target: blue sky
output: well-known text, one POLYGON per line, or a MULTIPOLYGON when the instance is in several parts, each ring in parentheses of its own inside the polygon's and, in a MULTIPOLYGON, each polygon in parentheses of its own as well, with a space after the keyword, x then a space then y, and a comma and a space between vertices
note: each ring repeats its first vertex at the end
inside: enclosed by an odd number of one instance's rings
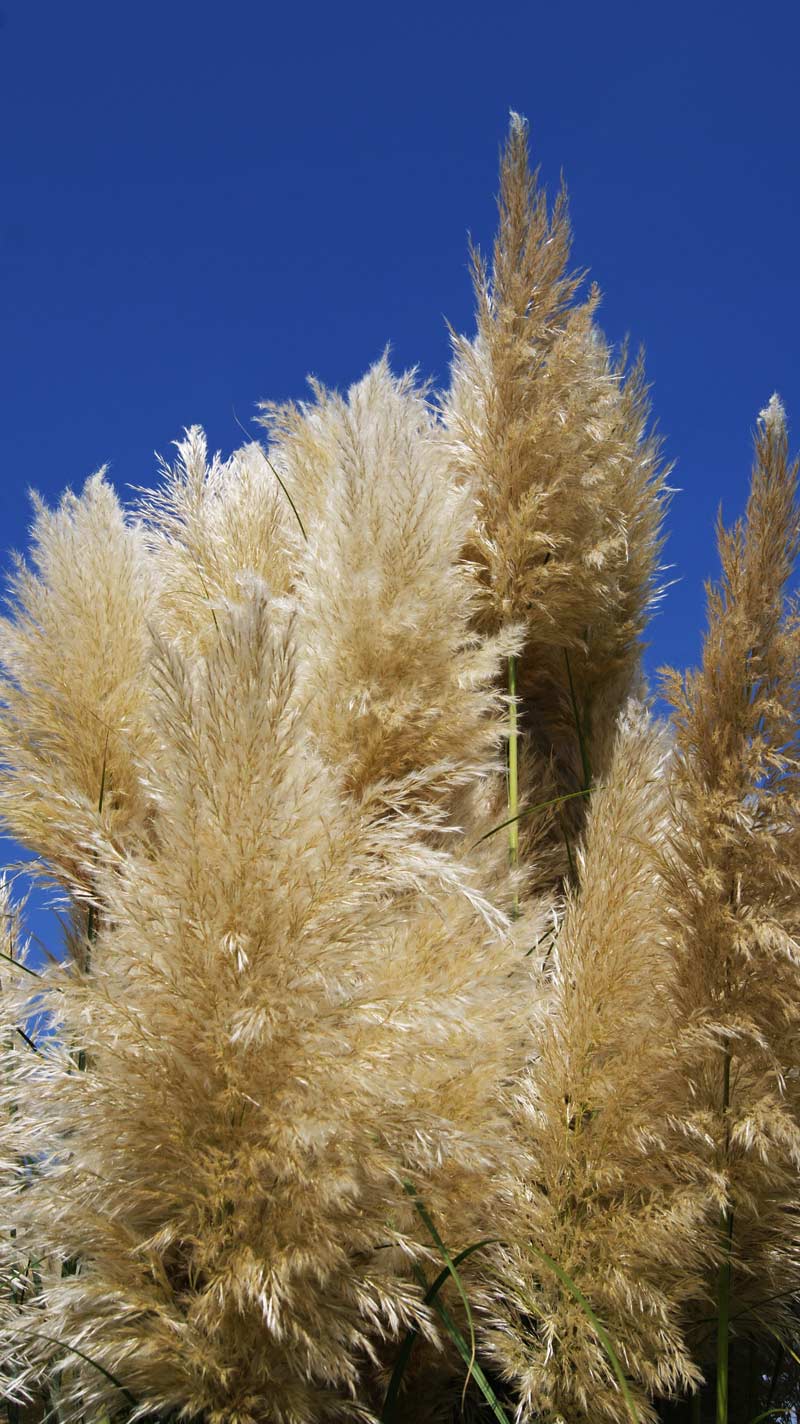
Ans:
POLYGON ((744 504, 754 418, 776 388, 800 433, 798 125, 796 71, 800 21, 795 4, 504 3, 283 5, 145 0, 135 5, 5 0, 0 18, 0 316, 4 417, 0 426, 0 547, 25 548, 30 485, 52 499, 107 461, 118 489, 153 479, 155 459, 191 422, 205 425, 212 444, 228 451, 241 441, 258 399, 303 396, 307 372, 338 388, 357 378, 389 342, 395 364, 443 379, 449 362, 445 317, 461 330, 473 329, 466 233, 486 247, 494 229, 497 156, 511 107, 529 117, 535 157, 552 192, 564 170, 571 197, 576 265, 589 267, 605 294, 600 319, 611 339, 645 343, 655 411, 676 484, 667 554, 676 580, 652 629, 649 667, 695 660, 703 617, 702 578, 716 569, 712 522, 719 502, 730 517, 744 504))

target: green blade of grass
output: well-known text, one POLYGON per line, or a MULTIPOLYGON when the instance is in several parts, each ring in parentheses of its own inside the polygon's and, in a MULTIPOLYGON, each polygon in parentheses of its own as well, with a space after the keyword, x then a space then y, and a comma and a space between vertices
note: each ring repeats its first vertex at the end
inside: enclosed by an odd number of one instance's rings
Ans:
POLYGON ((101 774, 101 779, 98 802, 98 812, 102 813, 104 799, 107 770, 107 761, 108 747, 111 729, 107 728, 101 774))
POLYGON ((219 633, 219 625, 206 583, 201 572, 199 565, 196 568, 197 576, 202 588, 204 597, 209 605, 209 607, 216 631, 219 633))
POLYGON ((570 1275, 544 1251, 530 1243, 530 1249, 557 1277, 580 1306, 593 1328, 607 1356, 619 1384, 627 1409, 634 1424, 641 1424, 640 1417, 631 1393, 620 1362, 607 1331, 590 1304, 570 1275))
POLYGON ((441 1254, 449 1274, 452 1278, 463 1304, 469 1328, 471 1351, 470 1360, 474 1361, 476 1349, 473 1321, 468 1299, 459 1275, 448 1250, 422 1200, 411 1183, 403 1182, 404 1189, 414 1202, 414 1206, 441 1254))
POLYGON ((508 826, 514 821, 518 821, 525 817, 576 798, 588 796, 592 790, 601 788, 584 788, 577 791, 558 796, 524 809, 513 816, 495 826, 481 836, 470 846, 470 850, 474 849, 484 841, 508 826))
MULTIPOLYGON (((97 925, 95 904, 91 903, 88 910, 86 936, 87 941, 84 965, 84 974, 89 972, 91 961, 91 952, 97 938, 97 925)), ((98 802, 98 813, 102 813, 106 788, 108 749, 110 733, 110 727, 106 734, 103 757, 98 802)), ((77 1058, 77 1069, 82 1072, 86 1070, 87 1062, 85 1049, 80 1049, 77 1058)))
MULTIPOLYGON (((411 1183, 405 1182, 404 1188, 414 1201, 415 1208, 423 1221, 445 1262, 447 1273, 453 1280, 463 1305, 469 1327, 469 1346, 444 1305, 438 1298, 434 1300, 433 1305, 467 1366, 468 1372, 464 1387, 465 1393, 470 1376, 474 1378, 500 1424, 511 1424, 476 1359, 476 1342, 471 1309, 455 1263, 418 1193, 411 1183)), ((426 1289, 425 1277, 418 1272, 418 1278, 426 1289)))
POLYGON ((794 1351, 778 1333, 762 1316, 754 1312, 755 1318, 766 1332, 771 1335, 778 1345, 780 1345, 783 1351, 790 1356, 795 1363, 800 1367, 800 1355, 794 1351))
POLYGON ((287 499, 292 509, 304 540, 308 543, 308 537, 298 510, 287 487, 272 462, 263 450, 262 451, 266 462, 277 480, 287 499))
MULTIPOLYGON (((798 1296, 798 1287, 794 1287, 762 1297, 731 1314, 730 1318, 731 1324, 749 1314, 755 1314, 758 1307, 780 1300, 790 1299, 798 1296)), ((700 1317, 699 1323, 716 1322, 716 1314, 712 1316, 706 1316, 700 1317)), ((702 1343, 709 1338, 709 1331, 698 1337, 698 1343, 702 1343)))
MULTIPOLYGON (((277 470, 259 442, 258 448, 279 484, 292 509, 304 540, 308 542, 307 534, 301 518, 289 491, 277 470)), ((253 444, 251 435, 242 424, 233 408, 234 419, 245 434, 249 442, 253 444)))
POLYGON ((441 1301, 437 1299, 433 1307, 440 1318, 468 1369, 468 1379, 470 1375, 476 1382, 499 1424, 512 1424, 509 1419, 485 1374, 471 1352, 466 1340, 447 1309, 441 1301))
POLYGON ((108 1370, 76 1347, 65 1344, 61 1341, 40 1332, 26 1332, 30 1337, 44 1340, 77 1356, 97 1370, 115 1386, 126 1398, 130 1404, 136 1407, 137 1401, 133 1394, 108 1370))
MULTIPOLYGON (((98 801, 98 812, 102 814, 106 784, 108 748, 110 733, 110 727, 107 731, 105 741, 98 801)), ((90 945, 96 941, 96 917, 94 904, 90 904, 87 919, 87 939, 90 945)), ((89 966, 89 953, 87 949, 86 970, 89 966)))
POLYGON ((18 1026, 16 1026, 16 1031, 23 1039, 33 1052, 40 1054, 40 1050, 30 1037, 29 1037, 25 1031, 18 1026))
MULTIPOLYGON (((415 1326, 408 1331, 400 1348, 385 1396, 380 1418, 383 1424, 391 1424, 395 1411, 403 1378, 415 1343, 419 1335, 419 1329, 415 1326)), ((450 1277, 450 1270, 446 1265, 425 1292, 424 1302, 427 1306, 433 1304, 443 1286, 450 1277)), ((486 1238, 464 1249, 453 1258, 453 1265, 457 1267, 470 1256, 484 1246, 496 1243, 497 1238, 486 1238)))

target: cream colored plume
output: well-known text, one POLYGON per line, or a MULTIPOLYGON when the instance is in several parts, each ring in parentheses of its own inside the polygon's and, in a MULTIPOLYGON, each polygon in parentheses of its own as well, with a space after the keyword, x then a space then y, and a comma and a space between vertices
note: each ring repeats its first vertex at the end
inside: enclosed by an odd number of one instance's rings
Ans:
POLYGON ((158 625, 160 632, 188 653, 202 653, 214 640, 217 603, 238 596, 240 579, 255 576, 263 580, 274 596, 290 593, 301 535, 278 479, 261 447, 254 441, 223 461, 217 453, 210 459, 204 430, 194 425, 177 444, 178 458, 173 466, 161 461, 161 484, 154 490, 142 490, 138 510, 144 521, 147 546, 158 581, 158 625))
MULTIPOLYGON (((435 1254, 402 1183, 411 1182, 455 1241, 467 1243, 478 1235, 508 1149, 499 1086, 521 1068, 535 1002, 522 965, 512 965, 504 920, 449 854, 422 845, 407 817, 388 817, 380 796, 349 797, 341 776, 323 763, 303 722, 293 615, 255 579, 236 604, 219 602, 204 659, 186 659, 177 643, 158 640, 153 731, 158 747, 146 779, 155 810, 149 845, 122 852, 99 834, 94 843, 101 889, 111 909, 99 928, 90 976, 51 968, 43 987, 63 1040, 84 1049, 91 1068, 79 1074, 64 1047, 16 1068, 2 1091, 21 1105, 12 1130, 46 1165, 16 1218, 17 1198, 5 1191, 6 1220, 17 1221, 21 1248, 81 1261, 81 1269, 45 1289, 41 1331, 89 1356, 151 1410, 181 1409, 217 1421, 309 1421, 338 1416, 366 1384, 366 1364, 380 1343, 413 1319, 432 1331, 407 1259, 435 1254)), ((118 1406, 119 1394, 99 1369, 85 1365, 63 1389, 64 1416, 118 1406)), ((41 1346, 41 1371, 53 1352, 41 1346)))
MULTIPOLYGON (((584 301, 576 299, 582 277, 567 271, 571 240, 563 189, 549 214, 546 197, 529 165, 526 123, 514 115, 500 172, 499 223, 491 270, 473 253, 478 333, 473 341, 455 335, 451 390, 442 403, 454 474, 474 496, 476 511, 464 555, 479 567, 479 628, 492 632, 512 622, 525 628, 525 645, 518 664, 521 728, 530 764, 526 789, 534 803, 554 792, 572 793, 603 773, 612 742, 617 711, 639 684, 639 641, 655 591, 664 491, 657 442, 646 431, 648 411, 640 362, 625 378, 622 361, 615 362, 593 319, 599 296, 594 287, 584 301)), ((573 832, 581 818, 583 803, 575 800, 564 809, 573 832)))
MULTIPOLYGON (((800 960, 800 623, 790 590, 800 542, 797 463, 789 464, 785 417, 775 396, 759 420, 751 488, 745 518, 719 531, 722 580, 708 587, 708 624, 701 669, 688 675, 668 674, 666 689, 673 706, 677 740, 674 823, 665 864, 673 910, 676 1008, 682 1031, 672 1046, 674 1064, 686 1083, 684 1170, 715 1174, 720 1227, 717 1254, 707 1262, 708 1289, 727 1305, 735 1335, 767 1339, 795 1330, 791 1305, 800 1257, 798 1173, 800 1169, 800 960), (731 1261, 730 1285, 723 1274, 731 1261)), ((702 1359, 714 1356, 715 1333, 696 1321, 692 1339, 702 1359)))
POLYGON ((497 766, 501 705, 492 685, 503 655, 519 646, 513 628, 501 639, 479 639, 469 626, 476 593, 469 569, 459 561, 472 513, 470 497, 450 478, 444 443, 424 394, 409 375, 395 379, 384 358, 344 398, 316 387, 316 403, 272 417, 282 436, 270 451, 303 513, 308 533, 298 592, 303 653, 302 678, 309 704, 309 727, 326 761, 342 769, 348 787, 357 798, 382 783, 409 808, 453 808, 453 794, 497 766))
POLYGON ((491 1310, 497 1323, 490 1335, 491 1350, 519 1393, 519 1419, 559 1418, 574 1424, 622 1423, 630 1417, 608 1354, 583 1309, 540 1252, 568 1274, 605 1327, 635 1393, 641 1418, 654 1418, 647 1398, 685 1385, 697 1376, 680 1331, 680 1306, 698 1291, 697 1244, 708 1209, 700 1188, 686 1189, 672 1177, 667 1114, 659 1086, 665 1039, 673 1033, 672 970, 667 941, 667 890, 657 870, 657 854, 667 823, 669 737, 644 709, 632 703, 621 721, 605 785, 594 792, 579 860, 579 887, 569 892, 564 922, 552 953, 552 992, 549 1015, 534 1036, 526 1086, 517 1098, 514 1120, 526 1154, 524 1174, 511 1184, 502 1226, 507 1245, 499 1253, 491 1310))
POLYGON ((151 746, 146 715, 146 670, 150 638, 146 623, 154 608, 154 582, 144 556, 140 529, 126 520, 114 491, 101 471, 89 479, 81 495, 65 494, 58 509, 50 512, 37 497, 32 536, 32 569, 20 559, 11 582, 12 615, 0 621, 0 766, 0 819, 5 830, 40 858, 40 869, 77 894, 89 895, 92 877, 86 854, 86 842, 96 828, 102 798, 102 821, 108 835, 120 843, 145 834, 147 806, 137 775, 137 760, 151 746))

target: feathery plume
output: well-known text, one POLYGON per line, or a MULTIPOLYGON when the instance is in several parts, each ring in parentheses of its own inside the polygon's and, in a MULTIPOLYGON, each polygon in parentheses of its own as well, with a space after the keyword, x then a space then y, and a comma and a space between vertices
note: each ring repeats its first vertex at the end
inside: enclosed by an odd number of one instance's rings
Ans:
MULTIPOLYGON (((646 431, 648 412, 641 362, 624 378, 624 359, 615 362, 593 319, 600 296, 594 286, 585 300, 576 300, 582 277, 567 271, 571 238, 563 187, 550 214, 546 197, 529 165, 527 124, 515 114, 501 163, 498 229, 491 272, 478 252, 472 252, 478 331, 473 341, 454 335, 453 384, 442 405, 454 472, 473 494, 477 510, 464 553, 478 568, 480 599, 477 626, 491 633, 511 622, 524 624, 526 645, 511 673, 520 702, 520 733, 527 743, 531 801, 576 790, 602 774, 611 746, 616 715, 629 693, 638 691, 639 640, 653 599, 666 473, 659 466, 657 441, 646 431)), ((579 798, 563 811, 574 832, 584 807, 579 798)))
MULTIPOLYGON (((315 402, 289 407, 269 407, 263 419, 273 435, 269 458, 298 501, 307 533, 296 587, 302 655, 300 676, 308 703, 308 726, 325 761, 342 769, 349 792, 358 798, 382 788, 387 804, 417 818, 420 834, 431 844, 444 844, 477 869, 497 904, 509 909, 522 877, 510 870, 502 839, 475 844, 505 817, 505 778, 499 755, 509 732, 497 683, 502 660, 519 652, 522 632, 510 624, 495 635, 478 634, 472 625, 477 596, 472 568, 461 559, 473 514, 471 494, 452 480, 440 424, 412 373, 395 378, 385 356, 343 398, 314 383, 315 402)), ((528 945, 535 928, 529 923, 517 929, 528 945)))
POLYGON ((28 1193, 22 1232, 44 1252, 82 1261, 81 1269, 46 1288, 40 1331, 89 1357, 61 1393, 65 1417, 119 1402, 111 1374, 148 1410, 178 1410, 212 1421, 298 1424, 358 1412, 353 1401, 380 1342, 415 1319, 429 1337, 433 1330, 407 1260, 432 1254, 402 1183, 408 1179, 459 1240, 478 1237, 505 1144, 499 1086, 521 1063, 533 1009, 524 963, 512 972, 504 921, 450 855, 422 845, 412 821, 388 816, 381 798, 351 798, 304 731, 292 613, 255 579, 238 604, 221 604, 205 657, 187 660, 176 644, 161 640, 154 670, 154 731, 158 747, 145 777, 155 810, 150 842, 127 851, 95 836, 101 887, 112 909, 99 928, 91 976, 51 966, 46 981, 64 1040, 84 1047, 92 1069, 76 1074, 64 1049, 51 1051, 27 1094, 21 1124, 46 1166, 28 1193))
POLYGON ((638 704, 631 704, 620 724, 606 785, 594 794, 578 859, 579 885, 568 890, 565 918, 554 947, 550 1008, 534 1041, 526 1089, 517 1097, 516 1126, 526 1154, 524 1175, 511 1185, 504 1230, 508 1243, 499 1253, 491 1311, 496 1323, 488 1338, 503 1371, 519 1391, 519 1418, 622 1423, 630 1417, 609 1357, 580 1305, 538 1253, 544 1252, 574 1281, 605 1327, 632 1387, 641 1419, 654 1419, 647 1397, 693 1381, 697 1374, 680 1335, 678 1305, 696 1286, 695 1242, 706 1211, 705 1196, 690 1186, 684 1190, 672 1181, 658 1073, 665 1033, 671 1032, 671 975, 666 933, 666 890, 655 860, 666 824, 668 735, 638 704))
POLYGON ((57 510, 50 510, 34 495, 36 515, 32 531, 33 568, 18 557, 11 581, 12 616, 0 619, 0 816, 4 829, 41 859, 34 867, 84 899, 91 894, 92 873, 84 849, 97 825, 99 803, 102 795, 102 821, 108 835, 120 843, 145 834, 148 810, 136 770, 137 758, 148 750, 145 673, 149 651, 148 617, 153 604, 153 584, 143 553, 140 529, 127 523, 114 491, 102 471, 89 478, 80 497, 67 492, 57 510))
MULTIPOLYGON (((708 1262, 709 1288, 715 1283, 718 1302, 719 1377, 726 1378, 728 1332, 754 1337, 790 1331, 800 1262, 798 1171, 800 1167, 800 859, 800 619, 788 592, 800 545, 800 512, 797 495, 798 464, 789 464, 785 417, 775 396, 759 420, 751 488, 745 517, 728 529, 718 522, 721 582, 707 587, 708 625, 700 670, 683 677, 668 670, 664 681, 676 731, 673 827, 664 864, 673 910, 676 1011, 681 1029, 672 1051, 686 1083, 686 1153, 695 1153, 697 1170, 715 1173, 720 1227, 717 1255, 708 1262)), ((715 1330, 698 1324, 692 1337, 703 1360, 713 1351, 715 1330)))
POLYGON ((283 433, 271 452, 305 511, 309 536, 302 558, 299 629, 304 645, 303 678, 309 696, 309 726, 326 761, 341 768, 352 794, 359 797, 378 784, 404 782, 408 808, 436 806, 495 765, 501 703, 491 684, 503 654, 518 646, 512 629, 502 639, 480 640, 468 626, 475 595, 469 570, 459 560, 471 516, 470 498, 449 479, 444 445, 423 391, 415 387, 412 373, 394 379, 385 356, 349 393, 346 400, 317 386, 315 405, 273 413, 273 426, 283 433), (315 484, 325 471, 324 509, 315 484))
POLYGON ((158 582, 158 627, 162 635, 188 653, 201 653, 214 642, 216 609, 220 601, 238 597, 240 579, 254 576, 262 580, 276 598, 290 593, 293 584, 300 537, 285 496, 262 448, 254 441, 223 461, 218 453, 209 460, 206 437, 200 426, 193 426, 177 444, 178 458, 173 467, 160 460, 161 484, 156 490, 142 489, 138 512, 144 522, 146 545, 158 582))
MULTIPOLYGON (((30 1406, 60 1419, 176 1417, 198 1424, 311 1424, 376 1415, 401 1333, 420 1332, 395 1420, 447 1419, 465 1346, 452 1353, 428 1290, 443 1267, 439 1228, 474 1301, 480 1351, 519 1423, 622 1424, 631 1398, 648 1422, 658 1399, 695 1388, 717 1345, 718 1419, 727 1421, 728 1337, 789 1337, 800 1269, 800 958, 800 614, 787 594, 800 542, 797 481, 778 397, 761 412, 747 519, 719 533, 723 580, 711 590, 702 670, 668 677, 674 737, 646 710, 639 650, 656 589, 667 488, 640 363, 614 356, 595 322, 599 295, 568 269, 571 239, 563 187, 551 210, 529 163, 527 122, 514 113, 500 171, 499 228, 490 266, 473 252, 478 334, 454 338, 451 389, 440 398, 381 359, 342 397, 313 382, 311 401, 262 408, 271 443, 210 457, 203 430, 191 426, 158 487, 126 514, 101 470, 52 512, 36 500, 32 568, 18 558, 9 615, 0 621, 0 825, 36 855, 35 872, 67 892, 66 958, 35 972, 23 947, 21 911, 0 878, 0 1113, 0 1371, 11 1424, 30 1406), (702 1319, 716 1295, 717 1328, 702 1319)), ((448 1316, 472 1339, 468 1309, 449 1272, 448 1316)))

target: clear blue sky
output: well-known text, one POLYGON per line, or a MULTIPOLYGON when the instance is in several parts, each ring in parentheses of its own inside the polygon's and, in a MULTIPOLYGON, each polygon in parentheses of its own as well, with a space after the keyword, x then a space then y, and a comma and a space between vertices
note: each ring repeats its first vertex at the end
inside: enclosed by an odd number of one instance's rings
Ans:
POLYGON ((310 4, 224 3, 0 0, 0 105, 2 109, 0 276, 4 417, 0 425, 2 548, 25 546, 30 485, 52 499, 107 461, 119 490, 154 477, 154 450, 166 453, 184 426, 198 421, 225 452, 237 445, 259 399, 302 396, 309 371, 331 386, 346 387, 391 343, 394 362, 443 379, 449 358, 444 319, 470 331, 472 302, 466 263, 467 232, 486 246, 494 227, 497 155, 512 107, 530 119, 535 156, 552 191, 563 168, 570 191, 577 265, 589 267, 605 293, 601 318, 609 337, 645 344, 657 420, 677 470, 667 555, 677 579, 653 628, 649 666, 695 660, 703 614, 702 579, 716 569, 712 525, 718 502, 733 516, 744 501, 755 415, 777 388, 800 444, 800 375, 796 336, 800 318, 797 59, 800 23, 796 4, 497 3, 310 4))

